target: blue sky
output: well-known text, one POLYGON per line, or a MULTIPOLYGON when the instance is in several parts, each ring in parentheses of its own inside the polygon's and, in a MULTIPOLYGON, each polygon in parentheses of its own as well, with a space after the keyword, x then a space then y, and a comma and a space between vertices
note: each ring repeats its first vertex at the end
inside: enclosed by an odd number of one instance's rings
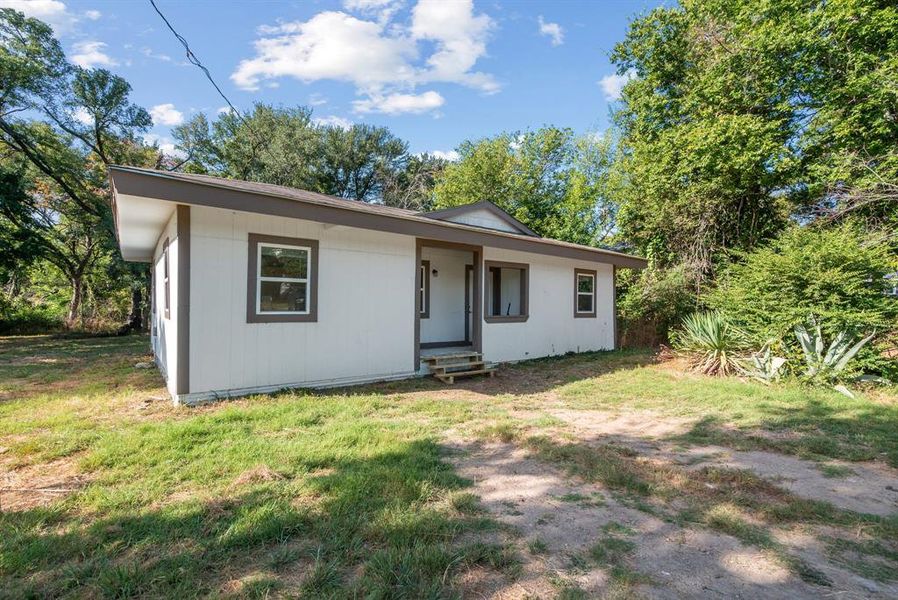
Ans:
MULTIPOLYGON (((257 101, 287 105, 311 105, 316 118, 336 123, 365 122, 387 126, 410 144, 410 150, 448 153, 464 140, 550 124, 584 131, 607 127, 609 106, 622 82, 607 59, 611 48, 623 37, 630 20, 664 0, 538 2, 438 0, 191 1, 157 0, 157 4, 207 67, 239 110, 257 101)), ((170 128, 200 110, 213 117, 225 104, 198 69, 184 62, 184 51, 146 1, 60 0, 0 0, 0 6, 11 6, 52 23, 71 60, 82 65, 106 67, 126 78, 133 86, 133 99, 153 113, 155 125, 149 138, 168 148, 170 128)))

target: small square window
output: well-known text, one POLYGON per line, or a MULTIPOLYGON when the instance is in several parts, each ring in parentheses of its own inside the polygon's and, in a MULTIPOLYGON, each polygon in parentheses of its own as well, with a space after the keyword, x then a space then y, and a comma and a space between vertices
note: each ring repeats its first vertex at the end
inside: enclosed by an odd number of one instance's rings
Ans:
POLYGON ((317 266, 318 242, 313 240, 249 234, 248 290, 247 301, 247 322, 317 322, 317 266))

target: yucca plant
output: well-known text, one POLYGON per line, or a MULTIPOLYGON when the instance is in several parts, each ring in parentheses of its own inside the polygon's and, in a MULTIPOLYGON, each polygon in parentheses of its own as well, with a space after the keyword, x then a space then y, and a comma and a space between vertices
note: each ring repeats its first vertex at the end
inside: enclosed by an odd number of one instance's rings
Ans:
POLYGON ((811 381, 833 385, 834 389, 850 397, 854 395, 843 385, 837 384, 848 364, 867 343, 874 337, 875 332, 857 341, 855 336, 845 330, 840 331, 826 349, 821 327, 813 316, 807 322, 813 328, 810 333, 804 324, 796 325, 794 329, 796 337, 801 346, 806 364, 805 377, 811 381))
POLYGON ((746 348, 746 335, 730 324, 719 311, 693 313, 684 318, 680 329, 674 332, 671 340, 675 350, 687 356, 695 369, 705 374, 725 376, 739 372, 740 353, 746 348))

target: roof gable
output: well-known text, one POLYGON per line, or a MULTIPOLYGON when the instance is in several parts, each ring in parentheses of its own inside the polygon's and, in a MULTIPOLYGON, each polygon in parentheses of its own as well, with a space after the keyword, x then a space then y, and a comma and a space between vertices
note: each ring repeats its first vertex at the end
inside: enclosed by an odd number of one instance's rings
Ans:
POLYGON ((434 219, 458 223, 488 229, 539 237, 535 232, 490 201, 482 201, 474 203, 430 212, 422 213, 426 217, 434 219))

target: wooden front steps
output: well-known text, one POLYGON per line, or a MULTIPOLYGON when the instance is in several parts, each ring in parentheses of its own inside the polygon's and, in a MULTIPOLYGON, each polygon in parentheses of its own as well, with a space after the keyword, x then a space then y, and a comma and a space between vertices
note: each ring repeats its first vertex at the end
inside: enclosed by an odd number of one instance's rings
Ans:
POLYGON ((495 367, 487 365, 480 353, 472 352, 452 353, 422 357, 423 361, 427 362, 430 370, 436 379, 448 384, 453 384, 456 378, 480 375, 494 376, 495 367))

